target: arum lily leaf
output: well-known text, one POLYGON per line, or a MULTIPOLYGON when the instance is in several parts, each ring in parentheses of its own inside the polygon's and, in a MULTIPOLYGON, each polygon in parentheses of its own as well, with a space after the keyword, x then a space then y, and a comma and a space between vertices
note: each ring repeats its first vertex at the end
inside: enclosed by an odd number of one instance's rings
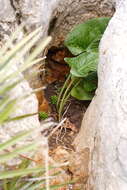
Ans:
POLYGON ((70 50, 73 55, 77 55, 85 51, 89 51, 94 49, 98 50, 98 46, 101 38, 105 30, 110 19, 111 18, 105 17, 101 17, 103 18, 97 18, 91 19, 87 21, 84 23, 77 25, 68 35, 64 43, 66 47, 70 50))
POLYGON ((93 97, 94 93, 89 92, 85 91, 83 87, 83 83, 80 83, 79 85, 71 90, 71 95, 77 99, 80 100, 91 100, 93 97))
POLYGON ((83 81, 83 89, 88 92, 94 92, 92 91, 96 90, 97 86, 97 81, 98 81, 97 77, 97 73, 95 72, 90 74, 89 73, 88 77, 84 78, 83 81))
POLYGON ((92 72, 96 72, 97 68, 98 60, 98 53, 92 52, 94 53, 83 53, 76 57, 72 58, 65 58, 65 60, 69 65, 71 68, 70 72, 72 72, 70 73, 76 77, 85 77, 92 72))

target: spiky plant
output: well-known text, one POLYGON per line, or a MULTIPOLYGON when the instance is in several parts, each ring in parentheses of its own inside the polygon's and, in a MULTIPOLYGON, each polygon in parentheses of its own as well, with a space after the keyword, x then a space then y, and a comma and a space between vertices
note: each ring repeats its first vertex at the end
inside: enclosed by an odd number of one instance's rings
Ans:
MULTIPOLYGON (((48 37, 40 42, 34 50, 27 56, 26 56, 33 46, 39 41, 41 28, 37 29, 24 37, 23 39, 16 44, 12 43, 17 40, 17 37, 21 31, 20 27, 10 38, 6 43, 0 50, 0 128, 7 122, 11 120, 16 120, 21 119, 25 117, 31 116, 32 114, 11 118, 10 116, 12 112, 16 111, 16 103, 26 97, 19 97, 15 99, 9 97, 9 92, 17 86, 23 79, 20 80, 19 73, 21 73, 33 65, 40 62, 44 58, 36 58, 44 49, 51 39, 52 38, 48 37), (21 60, 25 58, 22 64, 19 64, 18 71, 12 71, 12 64, 17 64, 21 60)), ((37 141, 33 142, 26 145, 21 145, 17 148, 13 148, 10 152, 10 147, 15 147, 15 145, 23 140, 33 133, 35 131, 23 131, 23 132, 4 142, 0 144, 0 189, 5 190, 26 190, 47 189, 40 186, 46 184, 44 176, 45 170, 45 166, 37 166, 36 161, 31 158, 26 157, 22 154, 31 151, 36 150, 39 144, 37 141), (16 158, 20 158, 20 163, 12 167, 8 166, 8 161, 15 159, 16 158), (34 181, 34 178, 39 179, 34 181), (32 180, 28 179, 31 178, 32 180)), ((53 189, 58 188, 54 186, 53 189)))

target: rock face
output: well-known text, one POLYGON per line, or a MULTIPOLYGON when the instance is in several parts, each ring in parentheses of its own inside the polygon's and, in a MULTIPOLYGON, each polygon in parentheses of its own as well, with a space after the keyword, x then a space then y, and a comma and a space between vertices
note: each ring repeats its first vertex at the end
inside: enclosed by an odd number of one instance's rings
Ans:
POLYGON ((110 22, 101 41, 100 48, 100 61, 98 71, 99 80, 98 87, 96 94, 85 115, 82 124, 81 130, 75 142, 78 150, 80 150, 83 148, 89 148, 89 152, 91 157, 90 161, 86 163, 89 167, 89 171, 90 177, 88 183, 87 182, 88 189, 103 190, 127 190, 127 165, 126 161, 127 157, 127 95, 127 66, 126 62, 127 58, 126 50, 127 44, 127 0, 118 0, 116 6, 116 12, 110 22), (93 187, 90 186, 93 184, 93 187), (90 174, 92 171, 92 175, 90 174))
MULTIPOLYGON (((0 3, 0 35, 2 45, 7 40, 11 34, 16 28, 18 24, 16 17, 16 13, 14 7, 12 6, 12 2, 8 0, 4 1, 1 0, 0 3)), ((21 131, 32 129, 40 126, 39 120, 38 119, 38 115, 17 121, 7 123, 1 126, 0 127, 0 143, 7 140, 8 139, 16 134, 21 131)), ((17 106, 16 112, 11 115, 13 117, 14 117, 31 113, 34 113, 38 111, 38 102, 35 95, 33 94, 31 94, 31 95, 18 103, 17 106)), ((14 89, 10 91, 10 98, 12 99, 16 98, 21 97, 26 94, 30 93, 32 90, 30 87, 28 82, 24 79, 22 82, 17 85, 14 89)), ((17 71, 18 69, 19 63, 15 64, 12 63, 9 70, 8 69, 8 73, 13 73, 13 71, 17 71)), ((22 74, 20 72, 19 74, 18 79, 22 79, 24 78, 22 74)), ((20 38, 20 33, 19 36, 20 38)))

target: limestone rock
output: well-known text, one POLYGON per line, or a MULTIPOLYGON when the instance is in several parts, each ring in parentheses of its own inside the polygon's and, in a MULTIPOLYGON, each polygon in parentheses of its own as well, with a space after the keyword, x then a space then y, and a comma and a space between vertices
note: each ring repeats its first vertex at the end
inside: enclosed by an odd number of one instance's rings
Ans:
POLYGON ((126 190, 127 188, 127 167, 126 163, 127 151, 127 116, 126 112, 127 98, 127 81, 127 66, 126 62, 127 58, 126 50, 127 44, 127 0, 118 0, 116 6, 116 12, 110 22, 107 28, 101 41, 100 48, 100 60, 98 70, 98 75, 99 79, 98 84, 98 88, 96 94, 85 115, 82 124, 81 130, 75 141, 78 150, 87 147, 91 152, 89 168, 90 176, 87 185, 90 184, 88 189, 91 189, 91 185, 94 190, 126 190))

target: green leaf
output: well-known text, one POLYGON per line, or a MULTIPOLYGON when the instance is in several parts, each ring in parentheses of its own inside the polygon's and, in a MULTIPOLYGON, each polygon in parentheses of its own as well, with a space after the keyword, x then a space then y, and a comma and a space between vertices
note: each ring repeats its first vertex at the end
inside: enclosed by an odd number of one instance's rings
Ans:
POLYGON ((92 92, 96 90, 97 86, 97 73, 95 72, 90 74, 89 73, 88 77, 84 78, 83 81, 83 89, 88 92, 92 92))
POLYGON ((31 144, 15 149, 13 152, 11 152, 4 154, 0 155, 0 163, 3 163, 11 159, 16 157, 18 155, 22 153, 30 151, 35 149, 36 147, 37 149, 38 143, 33 142, 35 143, 31 144))
POLYGON ((74 87, 71 91, 71 95, 77 99, 80 100, 91 100, 93 97, 94 93, 93 92, 89 92, 84 89, 84 79, 78 86, 74 87))
POLYGON ((77 77, 84 77, 88 76, 91 72, 95 72, 97 70, 98 60, 98 53, 92 52, 90 53, 83 53, 76 57, 72 58, 65 58, 65 60, 69 65, 71 68, 70 73, 71 71, 71 74, 77 77))
MULTIPOLYGON (((12 48, 12 44, 14 40, 17 40, 17 36, 19 36, 19 34, 22 30, 24 25, 23 23, 22 25, 18 26, 16 30, 16 31, 13 32, 10 37, 7 41, 6 43, 5 41, 5 45, 2 47, 1 48, 0 53, 0 57, 7 55, 6 54, 6 53, 11 46, 12 48)), ((0 66, 0 69, 5 66, 7 66, 2 62, 0 66)))
POLYGON ((2 96, 4 95, 1 96, 0 94, 0 113, 4 108, 10 101, 10 100, 9 96, 5 95, 7 96, 2 96))
POLYGON ((48 117, 48 113, 44 112, 39 112, 39 118, 43 120, 47 119, 48 117))
POLYGON ((91 73, 85 78, 82 78, 81 82, 71 90, 71 95, 76 98, 80 100, 91 100, 93 97, 95 89, 96 91, 97 85, 97 73, 95 72, 91 73))
POLYGON ((37 113, 30 113, 32 114, 27 114, 14 117, 13 118, 9 117, 5 122, 9 122, 13 121, 17 120, 15 121, 19 120, 33 116, 39 114, 37 113))
POLYGON ((2 124, 9 116, 15 109, 16 107, 16 100, 12 100, 11 102, 6 105, 4 109, 0 112, 0 124, 2 124))
MULTIPOLYGON (((32 48, 35 43, 35 41, 36 43, 39 37, 37 36, 33 37, 29 42, 26 43, 28 44, 24 45, 24 47, 20 50, 20 54, 18 53, 15 54, 12 59, 8 62, 8 66, 7 64, 6 66, 3 71, 3 72, 0 73, 1 75, 5 75, 5 79, 3 80, 5 80, 7 76, 10 76, 8 75, 7 74, 10 67, 11 69, 12 65, 12 60, 13 58, 13 64, 15 64, 21 60, 24 55, 26 55, 27 52, 32 48)), ((18 68, 19 70, 18 69, 18 74, 19 76, 19 72, 20 68, 18 68)), ((25 65, 23 63, 20 65, 25 65)))
POLYGON ((51 104, 56 105, 57 103, 58 97, 55 95, 54 95, 50 97, 51 101, 51 104))
POLYGON ((4 85, 0 90, 0 95, 1 95, 5 94, 16 86, 20 81, 20 80, 17 81, 11 84, 4 85))
MULTIPOLYGON (((29 114, 13 118, 10 118, 11 113, 13 113, 16 109, 16 103, 24 98, 30 95, 26 93, 24 96, 14 99, 10 99, 9 95, 10 95, 12 89, 14 89, 17 84, 22 81, 22 77, 18 74, 22 71, 39 62, 45 58, 35 58, 41 54, 44 49, 51 39, 51 37, 41 40, 39 45, 37 47, 35 43, 39 40, 41 28, 40 28, 35 31, 27 35, 19 42, 15 45, 18 33, 21 32, 19 28, 17 32, 14 32, 11 38, 4 45, 1 49, 0 54, 0 87, 1 85, 0 94, 0 124, 7 122, 7 119, 16 120, 23 118, 27 116, 31 116, 33 114, 29 114), (17 70, 13 69, 15 63, 17 65, 21 60, 21 64, 19 64, 17 70), (31 50, 29 55, 26 53, 31 50), (25 61, 24 59, 25 56, 25 61)), ((26 182, 22 176, 26 176, 30 174, 34 174, 39 173, 43 174, 45 170, 44 168, 26 168, 33 165, 31 165, 23 162, 22 165, 16 165, 16 167, 10 169, 7 164, 6 161, 17 157, 24 161, 25 158, 21 157, 20 154, 23 153, 34 150, 36 150, 39 143, 34 141, 28 145, 17 148, 13 147, 15 149, 11 152, 8 151, 7 148, 14 145, 27 136, 32 132, 33 133, 35 131, 28 132, 26 131, 9 140, 5 142, 0 144, 0 163, 4 163, 3 164, 4 169, 0 173, 0 178, 2 186, 2 189, 9 190, 14 189, 14 190, 18 189, 17 186, 23 186, 26 182), (14 178, 12 179, 6 180, 8 178, 14 178), (16 170, 13 169, 16 168, 16 170)))
MULTIPOLYGON (((69 181, 71 182, 67 182, 63 184, 62 183, 57 185, 52 185, 51 184, 50 189, 56 189, 57 190, 62 187, 66 186, 70 184, 74 184, 76 182, 69 181)), ((47 190, 47 188, 42 188, 39 190, 47 190)))
POLYGON ((70 50, 72 54, 77 55, 85 51, 96 51, 98 50, 98 46, 101 38, 105 30, 110 19, 110 18, 103 17, 101 18, 97 18, 91 19, 87 21, 84 23, 78 25, 67 35, 64 45, 70 50))
MULTIPOLYGON (((45 180, 41 180, 43 181, 36 183, 32 185, 28 188, 26 189, 29 190, 35 190, 40 189, 41 185, 45 183, 45 180)), ((22 189, 21 188, 21 190, 22 190, 22 189)))
POLYGON ((16 177, 21 176, 25 176, 29 174, 34 173, 34 174, 37 173, 45 171, 45 169, 41 167, 36 168, 24 169, 14 170, 8 171, 4 171, 0 173, 0 179, 4 179, 16 177))
POLYGON ((50 42, 52 38, 51 37, 47 37, 43 40, 42 40, 34 50, 25 61, 24 64, 24 66, 25 70, 27 66, 30 65, 31 67, 31 64, 30 63, 39 55, 50 42))
POLYGON ((25 37, 16 45, 15 46, 15 47, 11 48, 13 49, 7 52, 6 53, 6 57, 5 55, 1 61, 2 62, 4 62, 4 66, 9 63, 10 60, 13 59, 17 52, 18 52, 23 48, 25 44, 29 42, 29 40, 33 38, 35 35, 37 40, 37 33, 39 36, 39 33, 41 29, 42 28, 40 28, 36 29, 36 30, 25 37))
POLYGON ((24 184, 20 187, 17 188, 20 190, 28 190, 31 184, 32 186, 33 182, 28 182, 24 184))
POLYGON ((1 144, 0 145, 0 151, 1 151, 15 144, 21 140, 25 138, 33 132, 29 131, 26 131, 24 132, 23 132, 15 136, 9 140, 1 144))

